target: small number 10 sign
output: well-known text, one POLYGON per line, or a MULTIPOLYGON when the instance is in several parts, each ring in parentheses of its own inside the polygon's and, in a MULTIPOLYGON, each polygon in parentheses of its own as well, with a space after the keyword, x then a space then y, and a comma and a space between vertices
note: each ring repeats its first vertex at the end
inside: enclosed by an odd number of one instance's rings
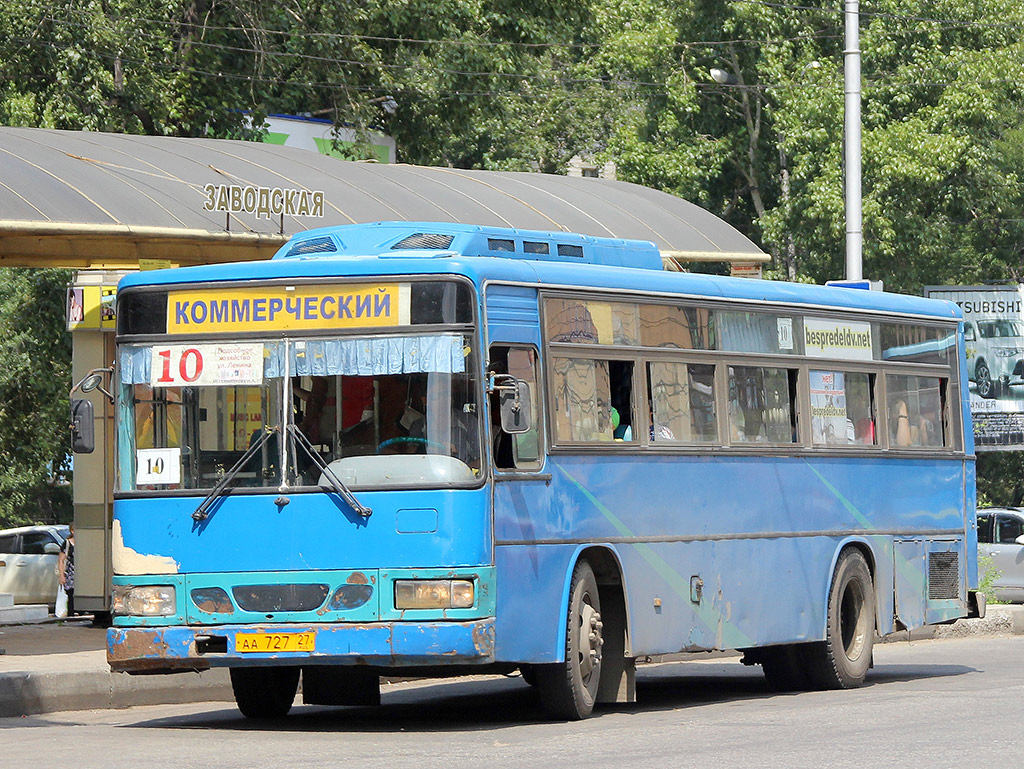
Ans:
POLYGON ((137 449, 136 486, 156 484, 176 484, 180 482, 180 448, 162 448, 158 449, 137 449))

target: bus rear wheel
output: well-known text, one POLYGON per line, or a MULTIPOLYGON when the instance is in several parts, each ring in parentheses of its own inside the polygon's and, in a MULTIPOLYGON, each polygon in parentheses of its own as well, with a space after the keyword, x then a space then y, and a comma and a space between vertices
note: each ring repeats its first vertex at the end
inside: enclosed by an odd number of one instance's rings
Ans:
POLYGON ((579 720, 591 715, 596 699, 600 680, 603 639, 603 627, 598 586, 593 570, 584 559, 577 563, 572 576, 567 616, 565 646, 565 662, 556 664, 536 666, 536 685, 544 709, 554 717, 567 720, 579 720))
POLYGON ((254 719, 281 718, 289 712, 296 694, 300 672, 300 667, 231 667, 230 676, 235 699, 240 712, 246 717, 254 719))
POLYGON ((841 554, 836 566, 829 595, 826 637, 824 642, 805 645, 808 674, 813 684, 822 689, 844 689, 861 686, 871 665, 875 626, 875 601, 872 577, 864 556, 856 549, 848 549, 841 554))

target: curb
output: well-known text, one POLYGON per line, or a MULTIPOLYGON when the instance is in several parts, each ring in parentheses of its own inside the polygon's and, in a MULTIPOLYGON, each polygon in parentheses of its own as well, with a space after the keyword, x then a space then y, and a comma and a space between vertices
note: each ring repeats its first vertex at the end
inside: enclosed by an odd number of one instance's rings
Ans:
POLYGON ((19 717, 60 711, 123 708, 135 706, 214 701, 234 701, 228 671, 222 668, 192 674, 182 673, 174 675, 134 676, 100 670, 70 673, 53 672, 45 673, 19 672, 0 674, 0 717, 19 717))
MULTIPOLYGON (((213 668, 200 673, 180 673, 164 675, 129 675, 96 668, 71 672, 45 672, 17 671, 0 674, 0 718, 20 717, 62 711, 125 708, 142 705, 179 704, 197 702, 233 702, 234 698, 227 668, 213 668)), ((928 626, 909 631, 900 631, 880 640, 884 643, 933 639, 952 639, 979 636, 1004 635, 1024 635, 1024 605, 994 605, 989 607, 985 618, 959 620, 949 625, 928 626)), ((683 659, 684 655, 658 655, 657 662, 683 659)), ((725 653, 716 653, 721 656, 735 656, 725 653)))
POLYGON ((997 604, 988 606, 985 617, 980 619, 962 619, 948 625, 929 625, 909 631, 900 631, 885 637, 882 642, 892 642, 937 639, 952 639, 986 635, 1024 635, 1024 605, 997 604))

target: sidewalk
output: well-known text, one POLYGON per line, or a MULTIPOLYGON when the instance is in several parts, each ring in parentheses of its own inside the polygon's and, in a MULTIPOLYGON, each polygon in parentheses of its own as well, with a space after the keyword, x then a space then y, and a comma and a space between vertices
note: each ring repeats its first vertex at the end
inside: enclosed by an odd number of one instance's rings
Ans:
POLYGON ((120 708, 138 705, 207 701, 234 701, 226 669, 212 670, 197 674, 134 676, 109 672, 105 654, 106 629, 91 626, 91 618, 77 618, 61 623, 51 620, 28 624, 0 624, 0 718, 70 710, 120 708))
MULTIPOLYGON (((105 659, 105 629, 93 627, 87 617, 60 623, 51 620, 30 624, 0 624, 0 718, 70 710, 122 708, 138 705, 210 701, 234 701, 226 669, 215 669, 198 674, 182 673, 171 675, 132 676, 110 672, 105 659)), ((934 626, 888 637, 886 643, 931 638, 958 638, 976 635, 1024 635, 1024 605, 990 605, 984 620, 962 620, 947 626, 934 626)))

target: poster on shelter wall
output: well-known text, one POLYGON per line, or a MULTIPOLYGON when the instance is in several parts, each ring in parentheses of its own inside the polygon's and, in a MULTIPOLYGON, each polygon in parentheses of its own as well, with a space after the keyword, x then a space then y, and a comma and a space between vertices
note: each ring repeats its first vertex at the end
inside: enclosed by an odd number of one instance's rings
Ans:
POLYGON ((67 289, 66 310, 68 331, 83 330, 114 330, 116 326, 116 286, 86 285, 84 286, 72 286, 67 289))
POLYGON ((1024 448, 1024 284, 1004 286, 962 286, 926 287, 925 296, 954 302, 963 311, 965 347, 971 411, 977 451, 1016 450, 1024 448))

